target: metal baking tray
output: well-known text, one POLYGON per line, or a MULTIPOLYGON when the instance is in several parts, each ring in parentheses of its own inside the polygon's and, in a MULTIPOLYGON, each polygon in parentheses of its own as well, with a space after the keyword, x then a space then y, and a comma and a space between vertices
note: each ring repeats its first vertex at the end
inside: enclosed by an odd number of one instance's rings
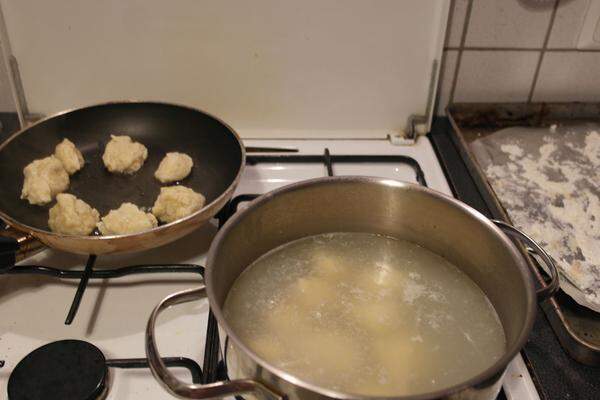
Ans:
MULTIPOLYGON (((494 217, 511 222, 508 214, 495 194, 469 146, 474 140, 508 127, 549 127, 554 124, 600 122, 600 103, 514 103, 510 104, 496 103, 452 104, 448 110, 448 116, 454 129, 453 139, 478 189, 494 217)), ((572 358, 583 364, 600 367, 600 314, 578 304, 561 290, 556 296, 541 304, 543 310, 562 346, 572 358)), ((543 284, 544 278, 538 271, 536 277, 539 284, 543 284)), ((535 259, 529 258, 530 262, 535 263, 535 259)))

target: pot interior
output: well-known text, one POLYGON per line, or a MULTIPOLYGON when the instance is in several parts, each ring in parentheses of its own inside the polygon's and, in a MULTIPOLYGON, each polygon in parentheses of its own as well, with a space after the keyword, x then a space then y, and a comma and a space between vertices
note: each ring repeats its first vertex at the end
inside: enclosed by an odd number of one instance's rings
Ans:
POLYGON ((424 247, 445 258, 466 273, 483 291, 492 303, 501 321, 506 339, 506 355, 499 361, 506 362, 520 349, 529 331, 534 311, 533 287, 525 264, 514 245, 484 216, 454 200, 438 193, 415 185, 373 178, 355 177, 339 177, 302 182, 268 194, 257 200, 246 210, 233 217, 220 232, 211 249, 208 262, 207 283, 211 304, 219 321, 233 340, 237 340, 235 333, 230 331, 221 311, 229 291, 236 278, 257 258, 276 247, 303 237, 330 232, 365 232, 382 234, 410 241, 424 247))

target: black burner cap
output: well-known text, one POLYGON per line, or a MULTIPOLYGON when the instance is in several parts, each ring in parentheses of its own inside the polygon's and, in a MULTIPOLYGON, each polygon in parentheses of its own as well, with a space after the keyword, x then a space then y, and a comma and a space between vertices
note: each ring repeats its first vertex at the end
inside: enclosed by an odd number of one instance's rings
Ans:
POLYGON ((8 394, 9 400, 36 400, 40 399, 49 400, 95 400, 103 393, 108 370, 104 356, 98 348, 87 342, 76 340, 62 340, 45 345, 33 351, 20 361, 14 369, 9 378, 8 385, 8 394))

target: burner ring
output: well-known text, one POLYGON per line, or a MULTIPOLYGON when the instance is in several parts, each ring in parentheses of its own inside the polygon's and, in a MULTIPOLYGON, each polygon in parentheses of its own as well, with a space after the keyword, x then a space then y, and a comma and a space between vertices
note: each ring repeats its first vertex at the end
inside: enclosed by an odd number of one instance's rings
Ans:
POLYGON ((81 400, 96 400, 105 393, 108 370, 105 357, 97 347, 88 342, 76 340, 62 340, 47 344, 38 348, 26 356, 18 363, 9 377, 8 386, 8 400, 62 400, 66 399, 81 400))

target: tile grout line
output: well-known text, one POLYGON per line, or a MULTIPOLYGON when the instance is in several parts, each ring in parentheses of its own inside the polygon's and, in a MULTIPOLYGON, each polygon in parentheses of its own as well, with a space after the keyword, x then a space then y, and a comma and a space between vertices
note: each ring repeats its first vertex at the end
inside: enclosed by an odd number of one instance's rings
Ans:
MULTIPOLYGON (((444 51, 457 51, 461 49, 469 51, 521 51, 525 52, 530 51, 538 51, 545 50, 541 46, 540 48, 520 47, 462 47, 450 46, 444 48, 444 51)), ((548 48, 544 51, 549 53, 556 52, 588 52, 595 53, 600 52, 600 49, 589 49, 567 48, 548 48)))
POLYGON ((458 51, 454 74, 450 93, 448 99, 448 103, 446 106, 453 103, 458 78, 459 70, 461 65, 462 57, 465 45, 471 14, 473 4, 473 0, 469 0, 465 14, 465 18, 462 32, 461 37, 460 45, 458 51))
POLYGON ((545 51, 550 53, 555 52, 580 52, 586 53, 584 52, 595 53, 600 52, 600 49, 589 49, 569 48, 546 48, 545 51))
POLYGON ((546 34, 544 39, 543 46, 541 50, 539 55, 538 60, 534 74, 531 87, 527 99, 527 103, 531 103, 533 98, 534 93, 537 85, 542 64, 548 45, 555 19, 560 0, 555 0, 546 34))
MULTIPOLYGON (((543 48, 528 48, 508 47, 474 47, 476 46, 470 47, 466 46, 461 49, 471 51, 539 51, 543 48)), ((443 50, 459 50, 461 47, 447 47, 443 50)))

